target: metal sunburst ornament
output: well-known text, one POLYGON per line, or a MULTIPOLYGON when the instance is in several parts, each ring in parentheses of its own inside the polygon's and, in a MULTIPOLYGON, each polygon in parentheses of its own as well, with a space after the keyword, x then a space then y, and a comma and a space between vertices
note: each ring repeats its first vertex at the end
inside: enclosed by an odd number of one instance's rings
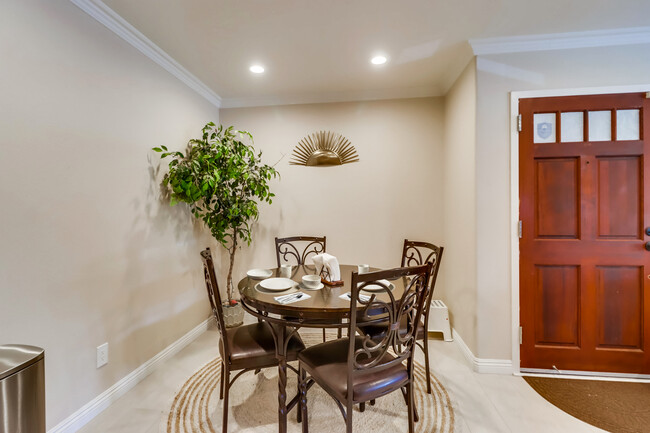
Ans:
POLYGON ((358 155, 354 147, 349 140, 340 134, 329 131, 320 131, 311 134, 303 138, 293 150, 292 159, 288 162, 293 165, 314 166, 323 166, 340 165, 359 161, 358 155))

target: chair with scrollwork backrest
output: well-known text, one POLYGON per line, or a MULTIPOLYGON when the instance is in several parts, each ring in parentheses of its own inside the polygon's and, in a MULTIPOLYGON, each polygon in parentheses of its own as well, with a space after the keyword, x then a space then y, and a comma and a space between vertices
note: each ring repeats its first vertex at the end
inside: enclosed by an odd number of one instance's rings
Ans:
POLYGON ((431 263, 431 273, 429 277, 429 293, 425 302, 423 316, 425 322, 420 325, 416 340, 421 340, 422 344, 416 341, 416 343, 424 353, 424 365, 426 370, 427 380, 427 393, 431 394, 431 377, 429 371, 429 311, 431 308, 431 302, 433 298, 433 291, 435 288, 443 252, 444 248, 428 242, 416 241, 411 241, 404 238, 404 247, 402 250, 402 266, 415 266, 431 263))
POLYGON ((409 432, 413 433, 416 414, 413 397, 413 351, 416 339, 417 325, 420 321, 428 291, 428 282, 431 265, 399 268, 363 274, 352 272, 349 330, 350 337, 326 342, 307 348, 299 354, 300 406, 302 413, 303 433, 308 432, 307 391, 315 382, 336 401, 346 423, 346 433, 352 433, 353 405, 371 401, 395 391, 401 391, 407 403, 409 432), (367 335, 355 335, 355 329, 374 323, 386 324, 387 330, 381 340, 376 340, 367 335), (401 294, 392 293, 395 286, 391 282, 400 279, 405 288, 401 294), (372 291, 363 291, 372 287, 372 291))
POLYGON ((401 266, 411 266, 422 265, 428 262, 432 266, 429 283, 429 289, 423 312, 423 317, 424 321, 419 326, 416 340, 416 344, 423 350, 425 358, 425 365, 427 380, 427 393, 431 394, 431 387, 429 357, 428 344, 429 314, 433 295, 443 253, 444 247, 435 245, 431 243, 405 239, 402 253, 401 266), (422 340, 422 343, 417 342, 422 340))
MULTIPOLYGON (((228 399, 230 387, 244 373, 248 371, 277 366, 275 341, 270 325, 266 322, 244 325, 233 328, 226 328, 224 322, 221 296, 219 290, 210 249, 206 248, 201 254, 208 297, 220 336, 219 349, 221 361, 220 399, 224 399, 222 432, 227 433, 228 411, 228 399), (230 371, 239 371, 230 381, 230 371)), ((298 335, 292 337, 288 344, 287 361, 296 360, 299 353, 305 346, 298 335)))
MULTIPOLYGON (((428 341, 429 312, 436 280, 438 273, 444 248, 435 245, 431 243, 419 241, 413 241, 406 239, 404 241, 401 262, 401 266, 414 266, 426 264, 431 264, 432 268, 429 281, 429 288, 423 311, 423 320, 417 328, 416 339, 416 345, 423 351, 425 359, 425 367, 427 382, 427 393, 431 394, 432 391, 431 386, 428 341)), ((362 331, 376 339, 381 338, 386 330, 385 326, 379 325, 374 325, 362 328, 362 331)))
MULTIPOLYGON (((277 265, 279 268, 282 264, 305 265, 308 258, 313 255, 321 254, 326 252, 326 236, 321 237, 309 236, 293 236, 295 237, 275 238, 277 265)), ((326 341, 326 331, 323 327, 323 341, 326 341)), ((341 331, 339 327, 338 336, 341 337, 341 331)))
POLYGON ((293 236, 295 237, 275 238, 277 265, 279 267, 283 264, 305 265, 307 258, 311 255, 316 255, 326 252, 326 237, 300 236, 293 236))

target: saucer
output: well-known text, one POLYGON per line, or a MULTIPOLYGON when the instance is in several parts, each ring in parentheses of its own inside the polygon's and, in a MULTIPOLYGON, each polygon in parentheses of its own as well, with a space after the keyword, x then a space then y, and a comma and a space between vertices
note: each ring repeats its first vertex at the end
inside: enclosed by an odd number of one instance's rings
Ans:
POLYGON ((300 281, 299 286, 300 288, 304 290, 319 290, 323 288, 324 288, 324 284, 321 281, 317 287, 313 288, 308 287, 301 282, 300 281))

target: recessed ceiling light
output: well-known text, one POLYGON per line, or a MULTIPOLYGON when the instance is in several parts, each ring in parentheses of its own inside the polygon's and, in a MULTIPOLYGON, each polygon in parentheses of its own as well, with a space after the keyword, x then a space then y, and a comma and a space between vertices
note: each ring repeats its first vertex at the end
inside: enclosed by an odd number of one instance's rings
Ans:
POLYGON ((376 56, 371 59, 371 63, 375 65, 379 65, 384 64, 387 62, 387 58, 384 56, 378 55, 380 56, 376 56))
POLYGON ((250 67, 249 70, 254 73, 259 74, 263 73, 266 70, 260 65, 254 65, 250 67))

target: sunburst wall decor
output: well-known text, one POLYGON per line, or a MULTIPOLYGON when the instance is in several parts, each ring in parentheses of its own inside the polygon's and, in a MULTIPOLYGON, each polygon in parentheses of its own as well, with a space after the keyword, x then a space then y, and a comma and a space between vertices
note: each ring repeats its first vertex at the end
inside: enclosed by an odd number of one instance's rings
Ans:
POLYGON ((303 138, 293 150, 292 158, 289 162, 294 165, 315 166, 323 166, 340 165, 359 161, 358 155, 354 147, 350 141, 340 134, 329 131, 320 131, 311 134, 303 138))

